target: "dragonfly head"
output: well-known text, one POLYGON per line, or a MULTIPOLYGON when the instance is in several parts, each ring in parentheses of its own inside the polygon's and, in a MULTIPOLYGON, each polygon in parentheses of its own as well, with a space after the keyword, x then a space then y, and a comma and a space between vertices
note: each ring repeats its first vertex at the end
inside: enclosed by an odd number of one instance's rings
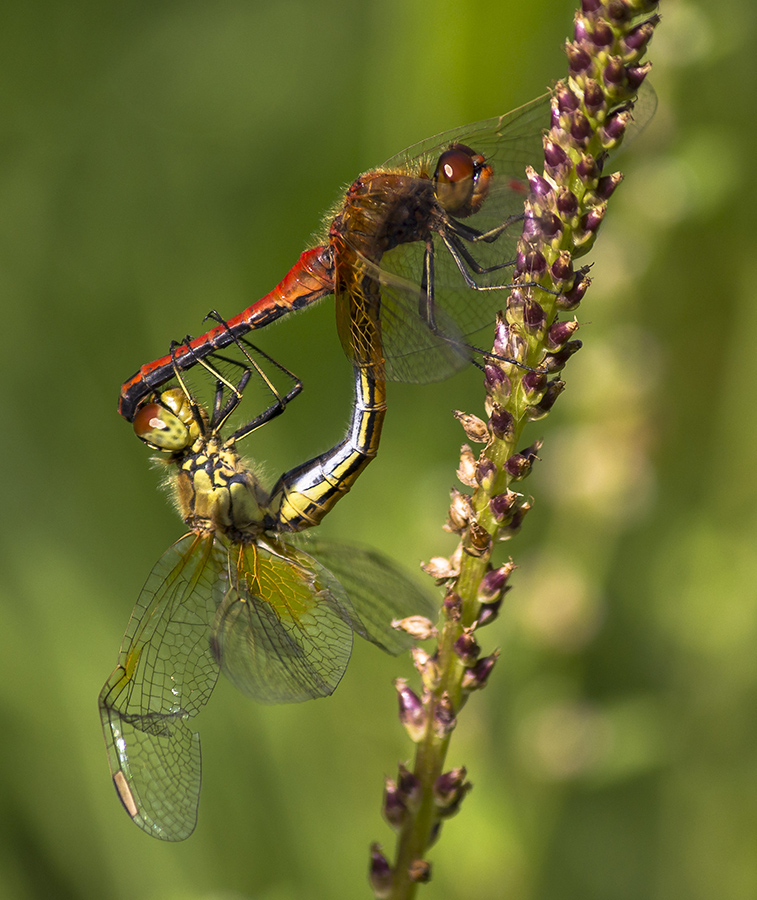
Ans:
POLYGON ((455 143, 440 155, 433 178, 436 197, 445 212, 458 218, 466 218, 479 210, 488 193, 493 170, 483 157, 467 145, 455 143))
POLYGON ((173 388, 161 393, 158 399, 144 404, 140 407, 133 420, 134 431, 138 437, 154 449, 173 452, 179 452, 192 446, 202 432, 201 425, 197 420, 197 415, 184 392, 179 388, 173 388))

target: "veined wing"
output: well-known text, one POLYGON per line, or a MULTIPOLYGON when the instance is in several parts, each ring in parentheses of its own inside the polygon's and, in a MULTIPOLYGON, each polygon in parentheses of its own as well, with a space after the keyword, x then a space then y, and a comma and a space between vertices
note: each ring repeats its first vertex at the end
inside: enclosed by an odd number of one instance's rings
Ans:
POLYGON ((188 534, 171 547, 156 564, 146 582, 133 611, 121 649, 119 663, 101 691, 98 701, 111 771, 118 794, 135 823, 155 837, 172 841, 187 839, 195 828, 201 780, 200 738, 186 723, 206 705, 218 678, 218 667, 210 648, 210 627, 215 611, 214 588, 226 565, 226 553, 212 538, 188 534))
POLYGON ((222 671, 239 690, 261 703, 299 702, 333 693, 346 669, 352 650, 353 634, 351 624, 354 618, 349 599, 338 581, 316 560, 284 542, 262 539, 255 543, 230 545, 227 577, 217 585, 217 609, 211 641, 216 660, 222 671))
POLYGON ((329 569, 349 595, 354 616, 351 623, 355 632, 387 652, 395 655, 409 648, 413 638, 391 627, 391 621, 419 614, 434 620, 439 607, 428 594, 417 586, 392 560, 372 549, 355 544, 326 541, 304 533, 287 537, 310 556, 315 557, 329 569))

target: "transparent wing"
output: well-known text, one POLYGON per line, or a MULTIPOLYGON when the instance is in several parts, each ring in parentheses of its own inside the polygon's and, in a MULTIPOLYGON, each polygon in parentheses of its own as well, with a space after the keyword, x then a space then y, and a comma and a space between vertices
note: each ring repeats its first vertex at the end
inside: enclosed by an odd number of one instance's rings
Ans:
POLYGON ((162 556, 147 579, 133 611, 120 652, 119 663, 101 691, 98 701, 112 776, 120 799, 137 825, 155 837, 172 841, 187 839, 195 828, 201 780, 200 739, 186 723, 206 705, 218 678, 218 666, 209 647, 210 627, 215 611, 214 593, 216 582, 226 566, 226 551, 211 539, 190 534, 178 541, 162 556))
POLYGON ((349 595, 355 615, 351 624, 356 633, 388 652, 395 655, 407 649, 412 643, 412 637, 391 627, 392 619, 420 615, 435 619, 439 608, 430 595, 421 589, 391 560, 373 549, 354 544, 331 542, 303 534, 293 535, 288 538, 323 563, 336 578, 349 595))
POLYGON ((322 565, 303 552, 282 542, 262 540, 258 544, 232 545, 229 555, 229 573, 220 589, 218 609, 213 626, 212 645, 216 659, 223 672, 240 691, 262 703, 299 702, 333 693, 345 671, 351 655, 353 636, 351 625, 354 615, 344 589, 322 565))
MULTIPOLYGON (((466 245, 479 267, 492 271, 474 272, 467 268, 477 284, 494 290, 472 291, 440 234, 433 233, 435 327, 430 329, 420 312, 425 250, 423 242, 402 243, 383 254, 379 268, 361 256, 362 267, 381 284, 381 326, 387 379, 421 383, 441 380, 466 366, 478 343, 474 337, 484 328, 492 324, 505 301, 505 292, 511 281, 517 242, 522 229, 523 204, 528 190, 525 171, 528 164, 541 172, 543 164, 543 135, 550 123, 550 94, 546 94, 510 113, 448 131, 420 142, 387 161, 381 169, 397 170, 425 179, 432 178, 439 155, 457 141, 482 154, 493 170, 489 191, 479 211, 464 220, 464 224, 485 233, 510 221, 510 225, 493 241, 466 245)), ((623 147, 639 134, 653 116, 657 103, 654 91, 646 82, 642 85, 623 147)))

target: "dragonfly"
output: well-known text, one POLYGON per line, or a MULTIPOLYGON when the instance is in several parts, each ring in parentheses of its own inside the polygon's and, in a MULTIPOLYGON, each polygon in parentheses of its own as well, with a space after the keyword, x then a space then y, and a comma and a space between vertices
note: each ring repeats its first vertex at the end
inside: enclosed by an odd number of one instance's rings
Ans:
MULTIPOLYGON (((130 422, 142 397, 171 379, 174 365, 186 368, 240 336, 334 294, 339 340, 354 366, 372 366, 390 381, 422 383, 444 380, 484 353, 469 339, 493 322, 502 304, 502 290, 513 287, 506 272, 514 263, 527 190, 526 167, 542 168, 544 132, 550 121, 551 94, 545 94, 512 112, 437 135, 410 147, 352 182, 320 242, 306 251, 274 289, 226 323, 189 342, 175 360, 167 356, 142 366, 121 388, 118 411, 130 422)), ((657 101, 653 87, 643 82, 624 144, 644 129, 655 112, 657 101)))
MULTIPOLYGON (((134 431, 145 443, 163 453, 175 502, 189 531, 167 550, 153 568, 132 611, 116 667, 99 694, 99 708, 115 790, 133 821, 148 834, 170 842, 186 839, 196 826, 201 780, 200 739, 191 722, 209 700, 221 672, 244 694, 261 703, 299 702, 332 694, 346 670, 355 634, 394 655, 409 647, 412 638, 392 627, 392 620, 414 615, 433 616, 433 602, 388 559, 371 549, 323 540, 307 533, 334 507, 375 453, 384 408, 380 391, 356 369, 356 400, 347 437, 332 449, 282 475, 272 490, 267 492, 239 455, 237 443, 279 414, 302 386, 299 382, 255 418, 223 436, 256 367, 250 357, 237 381, 225 377, 216 365, 217 355, 200 361, 215 381, 214 402, 204 406, 188 388, 177 363, 175 370, 177 386, 147 396, 134 417, 134 431)), ((182 348, 173 347, 172 354, 177 359, 182 348)))
POLYGON ((502 303, 501 292, 512 285, 505 273, 513 264, 527 190, 525 167, 538 164, 543 155, 542 135, 549 123, 550 95, 546 94, 512 112, 437 135, 412 146, 354 180, 318 245, 303 252, 285 278, 270 292, 226 323, 187 343, 182 352, 145 365, 122 385, 118 411, 130 422, 142 398, 173 377, 174 366, 192 367, 196 360, 226 346, 234 339, 334 293, 338 331, 343 348, 355 366, 378 367, 388 380, 421 383, 442 380, 468 365, 477 350, 466 339, 492 322, 502 303))

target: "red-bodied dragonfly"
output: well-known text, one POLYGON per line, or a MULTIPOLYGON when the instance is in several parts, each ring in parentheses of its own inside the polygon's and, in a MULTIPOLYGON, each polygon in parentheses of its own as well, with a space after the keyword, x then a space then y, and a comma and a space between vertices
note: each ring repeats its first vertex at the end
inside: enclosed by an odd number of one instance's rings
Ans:
POLYGON ((296 534, 319 523, 375 454, 384 406, 370 379, 357 378, 355 408, 347 437, 331 450, 282 475, 271 492, 266 492, 239 456, 236 443, 275 416, 300 389, 296 386, 252 421, 224 437, 221 432, 241 400, 251 368, 234 384, 203 360, 217 382, 210 412, 193 397, 176 366, 178 386, 153 395, 141 404, 134 419, 135 432, 152 447, 167 453, 167 468, 176 503, 189 531, 162 556, 149 575, 132 613, 120 653, 118 665, 102 689, 99 705, 111 771, 118 795, 135 823, 152 836, 171 841, 186 839, 195 828, 201 777, 200 742, 190 723, 208 701, 221 671, 245 694, 262 703, 298 702, 331 694, 346 671, 355 633, 393 654, 407 647, 411 638, 391 627, 392 619, 432 613, 433 603, 387 559, 372 550, 296 534))
POLYGON ((141 399, 173 376, 174 365, 185 369, 235 338, 334 293, 339 336, 347 354, 356 366, 375 366, 386 379, 421 383, 444 379, 468 364, 475 352, 466 339, 493 321, 502 303, 502 289, 510 286, 507 270, 513 263, 527 189, 525 171, 527 164, 537 165, 543 154, 542 135, 549 122, 550 95, 545 95, 510 113, 440 134, 413 146, 353 181, 321 244, 304 252, 283 280, 271 292, 225 324, 188 343, 182 352, 145 365, 122 386, 118 411, 131 422, 141 399), (372 331, 367 337, 363 326, 367 315, 373 319, 372 331))

